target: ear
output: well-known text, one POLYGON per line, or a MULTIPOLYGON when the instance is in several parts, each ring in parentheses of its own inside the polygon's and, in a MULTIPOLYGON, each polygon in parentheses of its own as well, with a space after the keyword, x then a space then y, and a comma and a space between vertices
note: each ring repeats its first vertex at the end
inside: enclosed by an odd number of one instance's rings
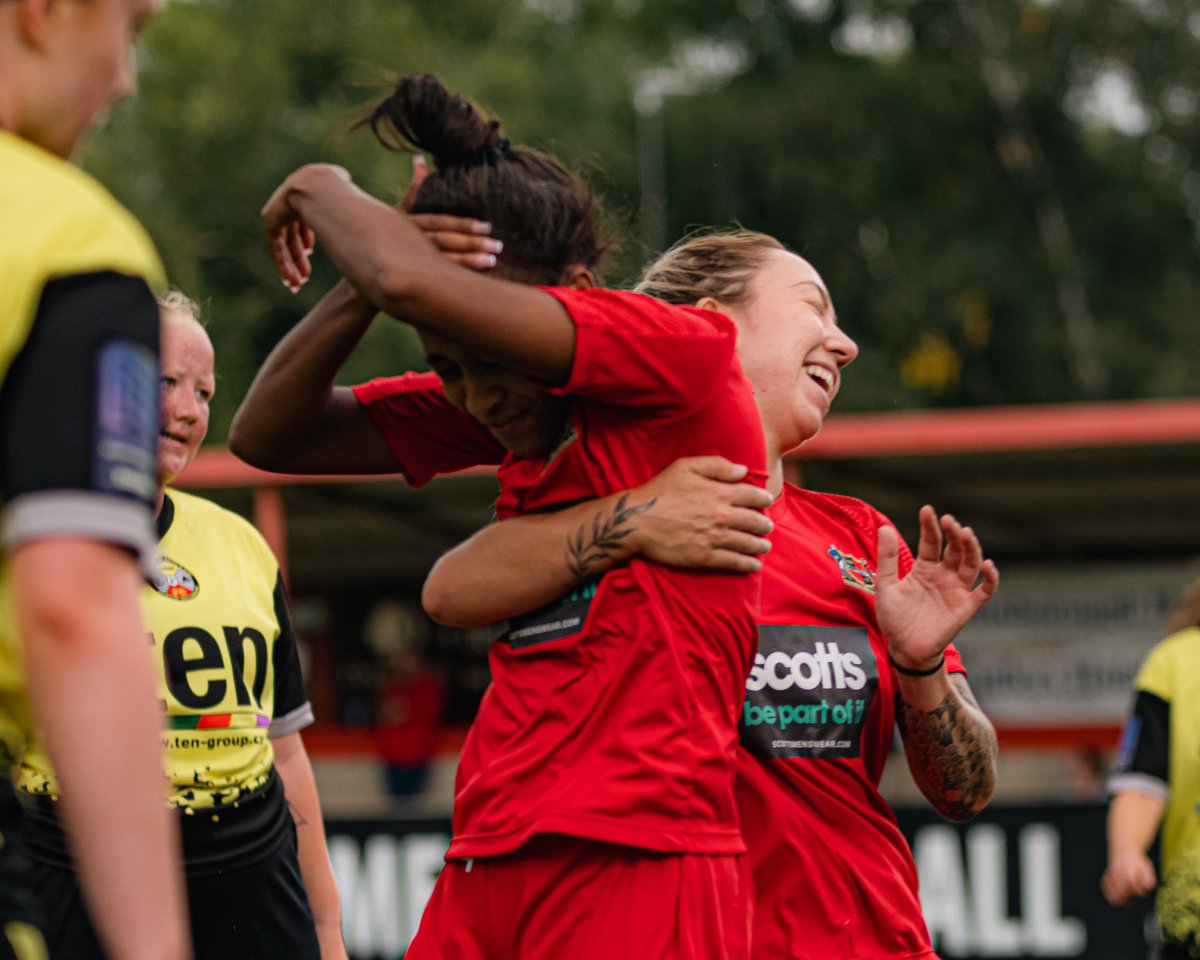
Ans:
POLYGON ((589 289, 597 286, 595 275, 589 267, 583 264, 569 264, 563 272, 561 280, 561 285, 577 289, 589 289))
POLYGON ((47 48, 61 0, 17 0, 16 7, 17 26, 21 41, 26 45, 41 52, 47 48))
POLYGON ((722 308, 718 302, 712 296, 707 296, 697 301, 694 306, 699 309, 719 311, 717 312, 723 312, 722 308))

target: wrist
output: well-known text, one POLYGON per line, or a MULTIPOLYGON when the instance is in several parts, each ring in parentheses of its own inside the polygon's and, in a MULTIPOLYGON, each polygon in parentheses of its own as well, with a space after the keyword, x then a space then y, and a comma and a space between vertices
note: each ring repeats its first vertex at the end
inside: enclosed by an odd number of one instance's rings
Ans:
POLYGON ((938 655, 936 659, 922 662, 910 662, 902 658, 897 659, 889 649, 887 656, 889 662, 893 669, 899 674, 906 677, 920 678, 931 677, 942 671, 945 665, 945 655, 944 651, 938 655))
POLYGON ((285 196, 289 204, 300 213, 298 205, 305 199, 312 196, 323 187, 337 182, 350 183, 351 177, 345 168, 333 164, 323 163, 311 163, 301 167, 289 176, 285 184, 285 196))

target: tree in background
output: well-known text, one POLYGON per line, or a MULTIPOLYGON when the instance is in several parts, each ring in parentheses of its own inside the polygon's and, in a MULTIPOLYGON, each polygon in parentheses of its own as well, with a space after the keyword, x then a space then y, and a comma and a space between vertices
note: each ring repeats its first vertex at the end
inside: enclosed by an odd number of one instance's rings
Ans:
MULTIPOLYGON (((646 254, 695 225, 739 223, 775 234, 813 260, 831 285, 843 323, 864 347, 841 407, 863 409, 1183 395, 1192 391, 1200 342, 1200 174, 1195 159, 1200 148, 1200 15, 1182 0, 659 0, 443 0, 413 5, 374 0, 195 0, 174 3, 147 34, 140 98, 117 111, 118 135, 98 137, 87 160, 151 228, 179 285, 203 299, 224 359, 212 433, 220 437, 254 370, 272 344, 336 277, 327 266, 298 298, 275 282, 261 239, 257 208, 286 172, 311 159, 339 161, 380 196, 397 195, 407 181, 407 163, 348 130, 356 108, 376 93, 386 72, 430 71, 496 110, 512 139, 552 149, 593 174, 624 240, 608 279, 627 283, 646 254)), ((378 323, 344 374, 353 380, 395 370, 420 358, 399 325, 378 323)))

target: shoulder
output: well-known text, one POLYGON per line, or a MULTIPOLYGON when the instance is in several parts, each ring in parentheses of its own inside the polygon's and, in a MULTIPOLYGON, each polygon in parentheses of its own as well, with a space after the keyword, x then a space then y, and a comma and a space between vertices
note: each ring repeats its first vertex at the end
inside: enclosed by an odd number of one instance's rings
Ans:
POLYGON ((272 568, 277 567, 277 561, 265 539, 253 524, 240 515, 207 499, 172 488, 168 492, 175 506, 175 522, 193 541, 207 543, 210 548, 218 544, 224 549, 233 549, 263 565, 272 568))
POLYGON ((711 333, 724 337, 736 337, 736 327, 731 319, 717 311, 669 303, 635 292, 596 287, 580 289, 545 286, 542 290, 558 300, 577 323, 601 323, 605 325, 622 326, 665 334, 711 333))
POLYGON ((431 402, 439 406, 449 404, 445 399, 441 378, 434 372, 407 372, 397 375, 378 377, 366 382, 354 385, 351 389, 361 405, 367 405, 386 402, 395 398, 414 403, 431 402))
POLYGON ((1157 643, 1147 655, 1143 669, 1157 667, 1176 668, 1184 664, 1192 665, 1200 673, 1200 627, 1190 627, 1169 635, 1157 643))
POLYGON ((848 496, 803 489, 790 484, 785 484, 784 493, 792 509, 809 515, 822 517, 830 523, 848 530, 874 535, 881 525, 893 525, 886 516, 862 500, 848 496))
POLYGON ((162 287, 164 280, 160 261, 146 230, 98 181, 71 164, 11 135, 0 136, 0 193, 7 223, 16 225, 0 239, 0 248, 6 261, 13 257, 23 260, 40 287, 54 277, 109 270, 144 278, 152 287, 162 287))

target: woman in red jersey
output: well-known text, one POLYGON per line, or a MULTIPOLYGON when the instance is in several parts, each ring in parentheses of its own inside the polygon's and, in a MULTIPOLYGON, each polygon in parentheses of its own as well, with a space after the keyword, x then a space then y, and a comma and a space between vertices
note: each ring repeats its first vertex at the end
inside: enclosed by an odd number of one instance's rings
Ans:
MULTIPOLYGON (((511 146, 473 108, 429 77, 404 79, 369 121, 375 130, 432 153, 436 168, 414 198, 414 212, 484 217, 504 243, 500 264, 512 284, 450 264, 404 215, 356 190, 337 167, 306 167, 289 177, 263 208, 272 251, 285 284, 304 282, 314 231, 353 286, 340 288, 273 353, 242 408, 230 442, 253 462, 292 469, 401 469, 416 484, 435 473, 500 459, 499 517, 550 511, 647 482, 679 456, 714 452, 744 465, 764 483, 765 448, 752 394, 734 354, 734 324, 716 312, 670 305, 636 294, 587 288, 598 251, 591 194, 549 156, 511 146), (364 301, 416 326, 435 373, 373 382, 349 396, 332 391, 333 376, 375 313, 364 301), (316 435, 325 443, 282 464, 255 453, 316 435), (379 432, 339 460, 365 429, 379 432)), ((753 577, 667 566, 638 556, 512 627, 491 646, 492 683, 465 744, 456 786, 453 845, 408 957, 482 958, 639 957, 720 958, 747 957, 750 897, 733 799, 739 696, 756 644, 758 583, 753 577)), ((623 501, 574 546, 574 569, 584 572, 592 556, 629 537, 630 523, 648 508, 623 501)))
MULTIPOLYGON (((737 800, 756 888, 752 956, 801 960, 928 960, 935 957, 921 913, 913 858, 877 785, 897 726, 915 780, 940 813, 953 820, 968 819, 984 807, 994 789, 996 742, 991 725, 974 701, 952 638, 994 592, 999 578, 971 530, 925 506, 920 513, 921 540, 915 562, 887 518, 860 500, 801 489, 783 481, 783 456, 817 433, 858 346, 839 328, 825 283, 811 266, 766 235, 740 231, 702 235, 686 240, 648 267, 638 288, 664 300, 721 310, 738 322, 740 359, 755 388, 767 440, 774 531, 764 569, 759 649, 746 683, 741 713, 737 800)), ((441 559, 425 585, 427 605, 440 620, 464 626, 514 615, 569 587, 571 572, 554 559, 593 504, 534 522, 524 518, 488 528, 441 559)))

